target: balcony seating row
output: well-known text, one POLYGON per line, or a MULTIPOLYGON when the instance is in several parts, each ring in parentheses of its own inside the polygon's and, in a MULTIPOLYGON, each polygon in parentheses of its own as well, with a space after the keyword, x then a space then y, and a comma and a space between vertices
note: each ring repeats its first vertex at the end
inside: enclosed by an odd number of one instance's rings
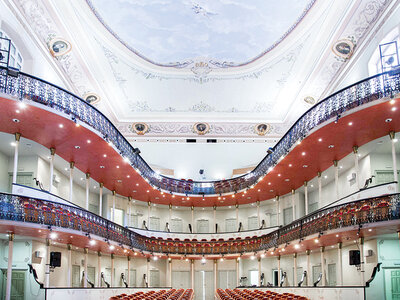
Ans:
POLYGON ((177 289, 179 290, 173 289, 166 290, 162 289, 164 290, 154 291, 142 292, 142 291, 129 295, 125 294, 125 293, 111 297, 110 296, 110 300, 153 300, 151 299, 160 300, 192 300, 194 294, 192 289, 186 289, 188 290, 181 289, 177 289))
POLYGON ((217 289, 216 294, 217 299, 222 300, 240 300, 249 299, 276 300, 290 299, 293 300, 309 300, 305 297, 289 293, 285 293, 281 294, 271 291, 261 291, 256 289, 254 290, 242 289, 244 290, 238 289, 227 289, 225 290, 221 289, 217 289))

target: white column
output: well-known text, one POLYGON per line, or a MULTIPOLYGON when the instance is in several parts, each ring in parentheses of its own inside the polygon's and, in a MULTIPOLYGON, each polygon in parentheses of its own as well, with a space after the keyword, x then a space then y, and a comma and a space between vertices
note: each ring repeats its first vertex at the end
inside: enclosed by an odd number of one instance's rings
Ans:
POLYGON ((280 286, 281 276, 281 264, 280 259, 281 259, 280 255, 277 256, 278 272, 278 286, 280 286))
POLYGON ((15 133, 15 141, 14 158, 13 175, 13 184, 16 184, 17 182, 18 164, 19 145, 21 135, 20 133, 15 133))
POLYGON ((240 282, 239 266, 239 262, 240 258, 239 256, 236 260, 236 286, 239 286, 240 282))
POLYGON ((307 274, 306 281, 307 279, 307 286, 311 286, 313 285, 311 277, 312 273, 311 275, 311 269, 310 254, 310 250, 306 250, 307 260, 307 264, 306 268, 307 274))
POLYGON ((48 239, 46 239, 46 258, 45 275, 45 287, 49 287, 50 279, 50 240, 48 239))
POLYGON ((167 287, 172 287, 172 259, 169 257, 167 260, 167 287))
POLYGON ((75 162, 71 161, 73 162, 70 162, 70 172, 69 176, 70 181, 69 194, 69 201, 72 202, 73 198, 73 173, 75 162))
POLYGON ((90 173, 86 173, 86 207, 85 205, 86 210, 89 210, 89 189, 90 177, 90 173))
POLYGON ((130 227, 132 226, 131 222, 132 216, 132 197, 129 196, 128 199, 128 215, 127 226, 130 227))
POLYGON ((151 258, 147 258, 146 267, 146 279, 148 283, 149 288, 151 285, 150 279, 149 277, 149 273, 150 265, 149 267, 150 259, 151 258))
POLYGON ((86 288, 87 288, 87 282, 88 274, 87 276, 88 268, 88 248, 84 248, 84 279, 83 277, 84 282, 83 287, 86 288))
POLYGON ((392 130, 389 134, 391 141, 391 149, 392 155, 393 169, 394 181, 398 182, 397 183, 395 186, 395 193, 399 192, 398 191, 398 185, 399 185, 398 181, 397 166, 396 158, 395 141, 395 132, 393 131, 392 130))
POLYGON ((9 233, 8 236, 9 240, 8 247, 8 265, 7 272, 6 291, 6 295, 5 299, 8 300, 12 299, 11 298, 11 293, 12 273, 12 269, 13 251, 13 247, 14 233, 9 233))
POLYGON ((131 257, 129 256, 127 256, 127 267, 128 271, 127 273, 129 274, 126 274, 127 278, 128 287, 129 285, 130 287, 131 281, 131 275, 130 271, 131 267, 130 268, 131 262, 131 257))
POLYGON ((262 274, 261 265, 261 257, 258 257, 258 285, 261 286, 261 272, 262 274))
POLYGON ((354 162, 355 165, 356 181, 357 190, 361 189, 360 188, 359 169, 359 165, 358 152, 358 146, 353 146, 354 162))
POLYGON ((294 274, 293 278, 294 278, 293 286, 297 286, 298 282, 297 273, 297 253, 294 253, 293 258, 294 270, 294 274))
POLYGON ((308 215, 308 188, 307 181, 304 181, 304 186, 305 202, 305 215, 308 215))
POLYGON ((115 254, 111 253, 111 278, 110 287, 114 287, 114 255, 115 254))
POLYGON ((194 271, 195 273, 194 268, 194 260, 192 259, 190 260, 190 264, 191 280, 191 289, 194 289, 194 273, 195 275, 194 271))
POLYGON ((55 153, 56 149, 52 147, 51 149, 50 147, 50 167, 49 171, 50 175, 49 182, 49 193, 52 193, 53 182, 54 172, 54 165, 55 153))
POLYGON ((262 227, 261 226, 261 222, 260 213, 260 201, 257 201, 257 212, 258 228, 262 227))
POLYGON ((335 173, 335 187, 336 199, 339 199, 339 171, 338 162, 337 160, 333 160, 334 169, 335 173))
POLYGON ((317 173, 318 181, 318 203, 319 207, 317 208, 321 208, 322 206, 322 173, 320 172, 317 173))
POLYGON ((192 204, 191 209, 191 216, 192 230, 193 234, 195 231, 194 216, 194 207, 192 204))
POLYGON ((152 202, 148 201, 148 213, 147 224, 147 228, 150 229, 150 223, 151 207, 151 203, 152 202))
POLYGON ((295 190, 293 189, 291 190, 292 196, 292 215, 293 221, 296 220, 295 202, 295 190))
POLYGON ((171 228, 172 218, 172 204, 169 204, 169 228, 171 228))
POLYGON ((99 183, 99 188, 100 186, 99 191, 99 216, 102 216, 103 199, 103 189, 104 185, 103 183, 99 183))
POLYGON ((114 189, 112 192, 112 208, 113 208, 111 217, 111 221, 114 222, 115 218, 115 212, 116 196, 116 192, 114 189))
POLYGON ((217 282, 218 266, 217 264, 218 260, 216 259, 214 259, 213 269, 214 281, 214 290, 218 289, 217 288, 217 283, 219 282, 217 282))
POLYGON ((235 205, 236 215, 236 227, 238 231, 239 225, 239 205, 237 204, 235 205))
POLYGON ((337 281, 339 286, 342 286, 343 284, 343 279, 342 262, 342 242, 339 242, 338 245, 338 265, 337 269, 338 277, 338 281, 337 281))
POLYGON ((100 251, 97 252, 98 256, 98 267, 97 265, 98 273, 98 285, 96 286, 100 287, 102 286, 101 273, 101 257, 102 255, 100 251))
POLYGON ((212 232, 218 233, 216 231, 216 223, 217 225, 216 220, 216 207, 214 204, 213 209, 213 228, 212 232))
POLYGON ((361 267, 360 274, 360 280, 361 286, 364 286, 365 284, 365 267, 364 250, 364 237, 362 237, 359 239, 360 249, 360 269, 361 267))
POLYGON ((279 196, 274 197, 276 198, 277 208, 277 226, 280 226, 280 207, 279 200, 279 196))
POLYGON ((72 246, 71 244, 67 244, 67 287, 72 287, 72 246))
POLYGON ((325 260, 324 253, 325 247, 323 246, 320 247, 321 261, 321 267, 322 277, 321 284, 322 286, 326 286, 325 265, 325 260))

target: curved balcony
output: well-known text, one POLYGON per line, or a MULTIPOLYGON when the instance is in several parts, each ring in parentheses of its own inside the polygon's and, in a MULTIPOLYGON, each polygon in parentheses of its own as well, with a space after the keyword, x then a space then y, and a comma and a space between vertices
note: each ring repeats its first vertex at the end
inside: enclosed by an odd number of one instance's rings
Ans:
MULTIPOLYGON (((287 245, 292 242, 306 240, 314 235, 320 236, 331 231, 355 231, 359 233, 366 224, 374 224, 374 228, 385 226, 385 230, 390 230, 390 226, 395 226, 394 232, 399 224, 400 212, 400 194, 396 194, 364 199, 327 207, 262 236, 255 236, 243 239, 239 238, 219 241, 198 241, 194 239, 176 240, 166 240, 158 238, 149 238, 109 221, 83 209, 59 203, 3 193, 0 196, 0 220, 15 221, 11 226, 9 222, 1 223, 0 229, 7 231, 10 226, 18 227, 24 225, 24 223, 45 225, 52 230, 66 229, 70 232, 79 232, 83 235, 90 236, 96 236, 108 243, 113 242, 117 244, 122 248, 126 247, 137 251, 152 253, 197 255, 224 255, 248 253, 276 249, 281 245, 287 245)), ((24 229, 24 235, 31 234, 24 229)))
POLYGON ((280 140, 267 156, 262 160, 252 172, 236 178, 218 181, 206 182, 201 182, 189 180, 179 180, 160 175, 150 168, 140 155, 138 149, 133 147, 129 143, 111 122, 98 110, 80 98, 65 90, 38 78, 21 72, 16 76, 11 76, 7 69, 0 68, 0 92, 19 99, 33 102, 42 106, 48 107, 68 115, 73 121, 85 124, 100 134, 102 138, 114 146, 122 157, 147 181, 155 188, 172 193, 203 196, 208 195, 217 195, 235 193, 250 188, 260 181, 294 146, 324 122, 338 119, 344 113, 353 109, 367 105, 386 97, 392 97, 400 92, 400 74, 385 73, 376 75, 356 83, 326 98, 307 111, 289 130, 280 140))

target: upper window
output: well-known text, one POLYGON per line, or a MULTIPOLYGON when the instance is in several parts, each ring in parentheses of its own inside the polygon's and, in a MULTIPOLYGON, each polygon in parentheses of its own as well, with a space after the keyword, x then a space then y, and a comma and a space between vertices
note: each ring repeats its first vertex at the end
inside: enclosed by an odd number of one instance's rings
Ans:
MULTIPOLYGON (((4 40, 0 40, 0 48, 3 50, 8 50, 7 48, 9 47, 9 62, 8 65, 11 67, 17 68, 17 69, 21 70, 23 65, 23 59, 22 55, 16 45, 11 41, 11 44, 5 43, 4 40)), ((4 31, 0 30, 0 38, 3 38, 10 39, 9 37, 4 31)))

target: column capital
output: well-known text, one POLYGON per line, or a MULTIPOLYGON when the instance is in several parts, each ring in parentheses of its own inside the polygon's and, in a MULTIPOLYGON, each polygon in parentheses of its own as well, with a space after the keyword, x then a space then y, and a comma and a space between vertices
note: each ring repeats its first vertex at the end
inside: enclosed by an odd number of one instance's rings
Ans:
POLYGON ((51 147, 50 149, 50 153, 53 157, 55 155, 56 151, 57 150, 53 147, 51 147))
POLYGON ((127 259, 127 261, 131 261, 131 258, 128 254, 127 259))
POLYGON ((172 209, 172 204, 170 202, 169 206, 169 209, 172 209))
POLYGON ((216 206, 215 204, 213 207, 214 212, 215 211, 217 207, 216 206))
POLYGON ((323 246, 320 247, 321 253, 324 253, 325 249, 325 247, 323 246))
POLYGON ((46 238, 46 246, 50 246, 50 239, 46 238))
POLYGON ((67 250, 70 251, 72 250, 72 244, 67 244, 67 250))
POLYGON ((113 261, 114 257, 114 253, 111 253, 111 258, 113 261))
POLYGON ((276 201, 279 201, 279 195, 276 195, 275 197, 276 201))
POLYGON ((256 202, 257 207, 258 206, 260 205, 260 201, 258 199, 256 202))
POLYGON ((359 240, 359 242, 362 246, 364 243, 364 237, 360 237, 359 240))
POLYGON ((88 254, 88 248, 86 246, 84 249, 84 254, 88 254))
POLYGON ((100 188, 103 188, 104 187, 104 183, 100 182, 99 184, 100 188))
POLYGON ((90 179, 90 173, 88 171, 86 174, 86 179, 90 179))
POLYGON ((235 208, 238 209, 239 208, 239 204, 235 204, 235 208))
POLYGON ((304 181, 304 187, 307 187, 308 182, 306 181, 304 181))
POLYGON ((306 255, 310 255, 311 252, 308 248, 306 251, 306 255))
POLYGON ((21 133, 17 132, 15 134, 15 141, 19 142, 20 141, 21 133))
POLYGON ((97 251, 98 258, 99 257, 103 256, 102 255, 101 251, 97 251))
POLYGON ((322 174, 322 172, 318 171, 317 174, 318 178, 320 178, 322 174))
POLYGON ((151 205, 151 201, 148 201, 147 203, 149 208, 151 205))
POLYGON ((293 188, 291 191, 292 196, 294 193, 295 195, 295 190, 293 188))
POLYGON ((192 212, 194 210, 194 206, 192 204, 191 208, 192 212))
POLYGON ((114 190, 112 190, 112 195, 115 196, 116 195, 116 191, 114 190))
POLYGON ((194 259, 191 259, 190 261, 193 266, 194 263, 194 259))
POLYGON ((297 253, 294 253, 293 256, 293 258, 297 258, 297 253))
POLYGON ((352 147, 354 155, 355 154, 359 153, 358 152, 358 148, 360 148, 356 145, 352 147))
POLYGON ((334 167, 338 167, 338 160, 333 160, 333 163, 334 167))
POLYGON ((342 242, 339 242, 338 245, 338 249, 342 249, 342 242))
POLYGON ((132 201, 132 197, 130 196, 128 196, 128 202, 131 202, 132 201))
POLYGON ((72 161, 70 163, 70 169, 74 169, 75 165, 75 163, 76 162, 72 161))
POLYGON ((394 140, 395 138, 395 131, 390 131, 389 134, 390 140, 394 140))
POLYGON ((281 256, 279 254, 277 257, 277 260, 280 260, 281 258, 281 256))
POLYGON ((8 237, 9 241, 13 241, 14 239, 14 233, 10 232, 9 234, 8 232, 8 237))

